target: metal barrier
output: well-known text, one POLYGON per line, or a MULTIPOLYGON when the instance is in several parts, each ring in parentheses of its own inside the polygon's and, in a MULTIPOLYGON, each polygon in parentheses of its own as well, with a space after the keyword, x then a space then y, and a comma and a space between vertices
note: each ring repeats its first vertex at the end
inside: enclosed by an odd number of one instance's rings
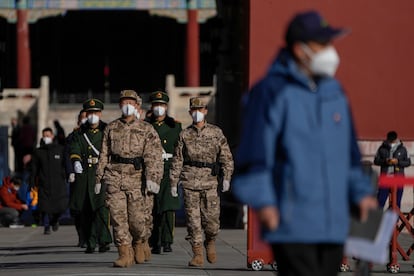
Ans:
POLYGON ((414 207, 406 215, 401 211, 397 204, 397 188, 406 186, 410 185, 414 185, 414 178, 412 177, 381 175, 379 178, 379 188, 389 188, 390 192, 389 199, 391 208, 398 214, 399 218, 396 225, 392 238, 390 246, 390 261, 387 267, 387 271, 391 273, 398 273, 400 270, 400 266, 398 262, 398 252, 401 256, 404 261, 410 260, 410 256, 414 249, 414 225, 411 224, 409 220, 414 216, 414 207), (413 239, 413 242, 407 250, 404 250, 398 240, 398 237, 405 228, 413 239))

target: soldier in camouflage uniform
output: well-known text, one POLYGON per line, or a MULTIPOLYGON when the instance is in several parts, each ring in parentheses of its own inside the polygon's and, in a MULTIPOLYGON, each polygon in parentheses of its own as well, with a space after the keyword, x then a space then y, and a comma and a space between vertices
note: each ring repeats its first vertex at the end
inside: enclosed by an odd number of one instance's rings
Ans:
POLYGON ((204 229, 205 238, 204 245, 206 249, 207 257, 208 262, 212 263, 216 262, 215 240, 219 230, 220 202, 217 189, 218 187, 218 174, 223 180, 222 192, 228 191, 230 187, 230 181, 233 170, 233 159, 227 141, 220 128, 210 124, 205 121, 205 117, 207 113, 207 108, 206 103, 203 98, 197 97, 190 99, 190 108, 189 112, 193 119, 193 124, 181 132, 175 151, 170 172, 171 192, 173 196, 178 196, 177 191, 177 186, 180 180, 183 188, 187 228, 194 255, 190 261, 188 266, 202 266, 204 262, 202 244, 203 240, 202 233, 204 229))
MULTIPOLYGON (((145 261, 149 261, 151 258, 151 249, 149 245, 149 241, 153 227, 153 218, 152 214, 154 193, 148 192, 148 189, 145 189, 144 193, 145 209, 145 222, 144 247, 144 251, 145 261)), ((142 99, 138 94, 137 106, 136 113, 135 111, 135 116, 137 120, 143 120, 145 119, 145 115, 141 107, 142 105, 142 99)), ((145 181, 144 177, 142 181, 145 181)))
POLYGON ((96 169, 98 162, 98 158, 101 147, 103 132, 107 124, 100 120, 104 106, 100 100, 96 99, 89 99, 83 103, 83 110, 86 111, 87 122, 81 126, 78 130, 73 132, 72 140, 70 144, 70 159, 74 165, 75 179, 75 183, 72 188, 69 206, 71 210, 80 213, 81 234, 82 232, 87 246, 85 253, 94 253, 97 241, 99 244, 99 252, 105 252, 109 250, 109 245, 112 241, 109 225, 109 213, 108 209, 105 205, 105 199, 103 195, 97 195, 94 193, 96 169))
POLYGON ((168 95, 165 92, 158 91, 151 93, 150 97, 152 114, 149 118, 145 119, 152 124, 159 136, 163 147, 164 173, 160 188, 160 192, 154 198, 155 201, 153 210, 154 224, 151 239, 152 253, 157 254, 161 254, 161 245, 164 252, 172 252, 171 244, 173 243, 173 237, 175 222, 175 210, 180 209, 180 203, 178 197, 172 197, 171 192, 171 188, 169 176, 170 169, 175 145, 178 140, 182 128, 180 123, 167 115, 167 111, 169 99, 168 95))
POLYGON ((102 148, 96 175, 95 193, 106 192, 106 203, 109 207, 114 233, 114 239, 120 256, 114 263, 114 267, 130 267, 134 262, 142 264, 145 260, 144 246, 145 232, 145 202, 144 197, 145 189, 153 193, 159 193, 159 184, 163 173, 162 149, 160 141, 156 132, 150 124, 135 118, 135 111, 137 107, 138 95, 134 90, 123 90, 120 94, 120 107, 122 111, 122 117, 111 122, 105 129, 102 144, 102 148), (145 180, 146 188, 142 185, 143 174, 145 174, 145 180))

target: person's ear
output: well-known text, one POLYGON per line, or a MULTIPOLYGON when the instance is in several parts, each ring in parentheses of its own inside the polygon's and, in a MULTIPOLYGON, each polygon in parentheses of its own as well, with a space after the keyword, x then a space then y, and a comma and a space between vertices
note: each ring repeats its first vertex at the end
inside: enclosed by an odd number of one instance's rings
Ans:
POLYGON ((303 49, 302 42, 295 42, 292 46, 292 52, 293 54, 298 60, 303 61, 307 59, 309 59, 308 58, 304 50, 303 49))

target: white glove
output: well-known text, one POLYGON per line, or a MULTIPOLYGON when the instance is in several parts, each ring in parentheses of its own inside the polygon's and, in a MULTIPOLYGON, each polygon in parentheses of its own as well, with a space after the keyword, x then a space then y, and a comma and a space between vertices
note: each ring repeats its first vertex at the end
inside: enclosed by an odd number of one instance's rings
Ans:
POLYGON ((173 186, 175 187, 171 187, 171 195, 174 197, 178 197, 178 195, 177 186, 173 186))
POLYGON ((100 194, 101 188, 101 183, 96 183, 95 186, 95 194, 100 194))
POLYGON ((68 178, 68 182, 71 183, 75 182, 75 173, 70 173, 68 178))
POLYGON ((75 161, 74 164, 74 169, 75 173, 80 174, 83 172, 83 168, 81 162, 79 161, 75 161))
POLYGON ((229 191, 230 187, 230 181, 226 180, 223 180, 223 183, 222 192, 226 192, 229 191))
POLYGON ((160 186, 158 185, 154 182, 150 180, 147 180, 146 183, 147 188, 149 192, 156 194, 158 194, 159 190, 160 190, 160 186))

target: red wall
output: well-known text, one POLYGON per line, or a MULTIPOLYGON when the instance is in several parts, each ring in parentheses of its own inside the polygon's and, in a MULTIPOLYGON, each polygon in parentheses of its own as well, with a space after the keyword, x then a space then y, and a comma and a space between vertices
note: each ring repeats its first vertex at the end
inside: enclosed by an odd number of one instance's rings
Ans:
POLYGON ((345 1, 335 0, 259 0, 250 0, 249 79, 250 86, 265 73, 269 65, 279 48, 284 45, 284 32, 288 21, 296 12, 311 9, 317 9, 332 26, 349 28, 352 33, 334 42, 341 58, 341 63, 337 75, 345 88, 351 103, 359 139, 383 139, 387 131, 395 129, 403 140, 414 139, 414 116, 413 112, 414 96, 414 84, 412 83, 414 71, 414 0, 349 0, 345 1))

